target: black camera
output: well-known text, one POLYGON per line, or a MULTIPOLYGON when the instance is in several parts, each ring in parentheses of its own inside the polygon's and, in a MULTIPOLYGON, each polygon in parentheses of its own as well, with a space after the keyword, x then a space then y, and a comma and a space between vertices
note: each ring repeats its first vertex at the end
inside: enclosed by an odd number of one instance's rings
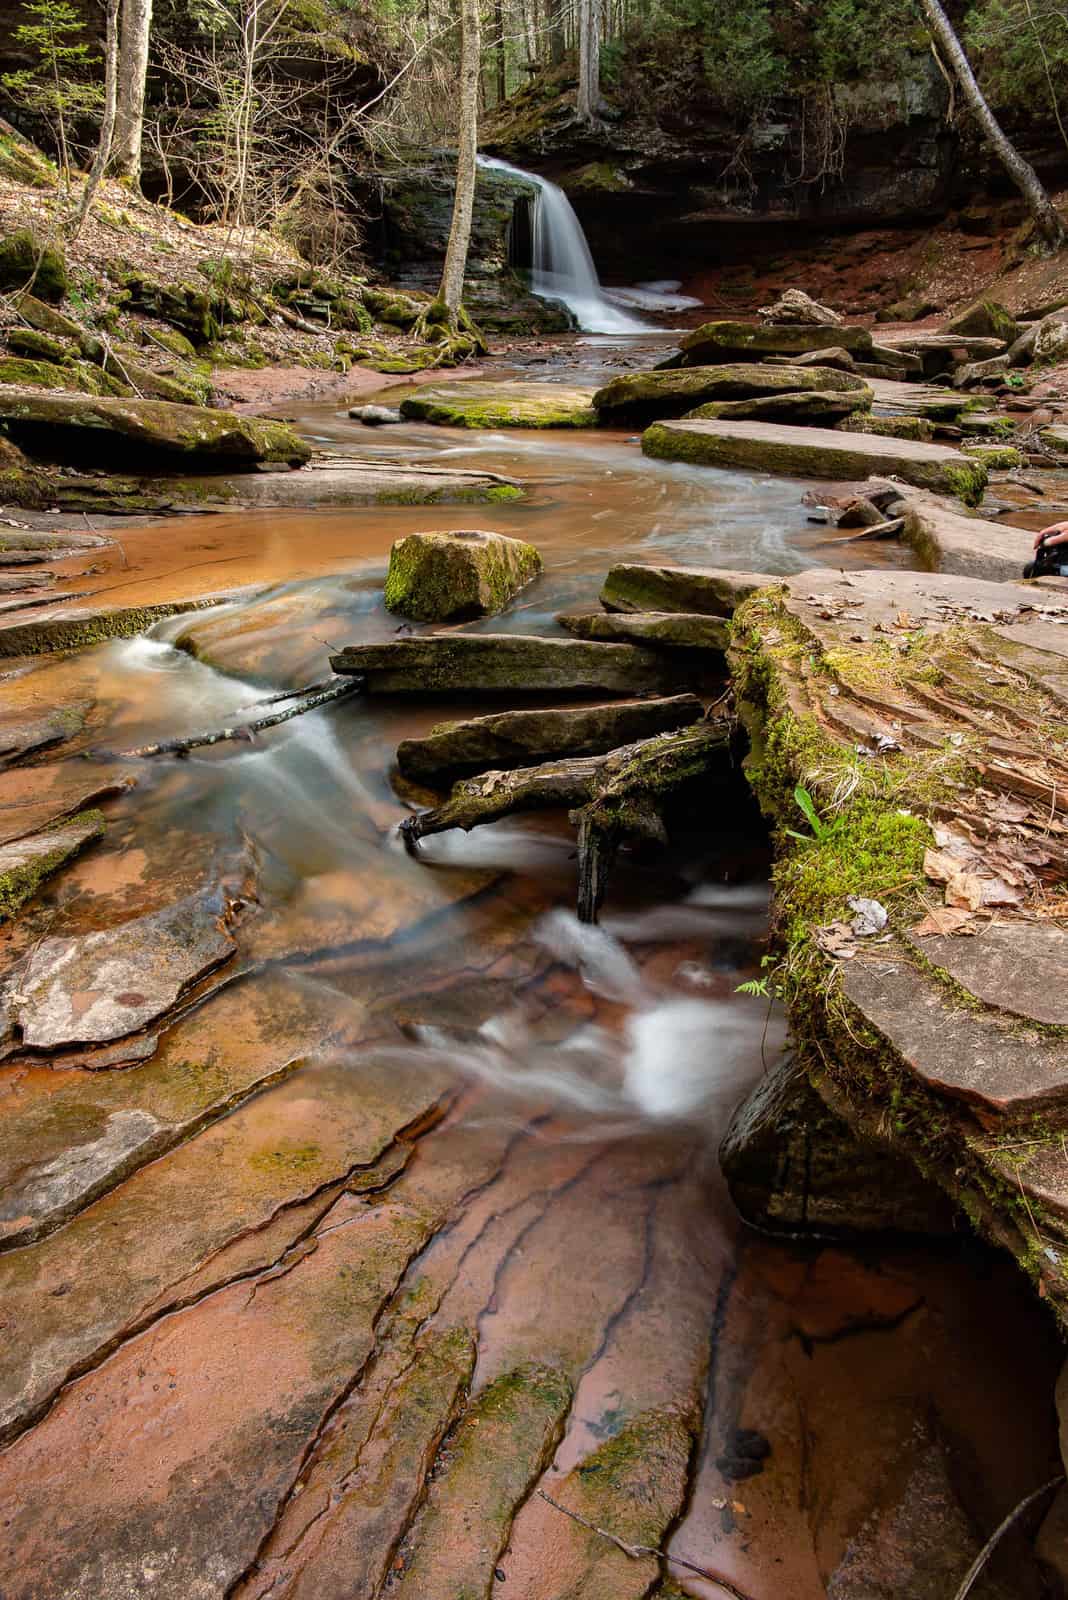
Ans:
POLYGON ((1050 545, 1044 538, 1037 548, 1034 560, 1024 567, 1023 575, 1025 579, 1062 576, 1068 576, 1068 543, 1050 545))

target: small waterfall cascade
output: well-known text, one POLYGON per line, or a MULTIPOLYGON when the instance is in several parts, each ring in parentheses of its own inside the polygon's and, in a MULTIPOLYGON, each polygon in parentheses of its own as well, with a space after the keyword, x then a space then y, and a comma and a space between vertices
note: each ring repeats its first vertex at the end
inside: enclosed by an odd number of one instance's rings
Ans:
POLYGON ((612 302, 602 289, 582 226, 563 190, 544 178, 494 158, 478 156, 479 165, 486 170, 495 170, 525 180, 537 190, 532 219, 533 237, 531 291, 542 297, 566 303, 583 331, 606 333, 639 333, 649 331, 650 325, 612 302))

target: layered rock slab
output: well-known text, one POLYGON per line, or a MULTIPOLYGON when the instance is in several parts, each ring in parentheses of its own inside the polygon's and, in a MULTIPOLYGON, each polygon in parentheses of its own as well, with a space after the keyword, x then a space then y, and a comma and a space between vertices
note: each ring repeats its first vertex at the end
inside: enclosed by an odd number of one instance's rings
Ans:
POLYGON ((680 687, 680 672, 654 653, 629 644, 592 642, 510 634, 456 634, 397 640, 387 644, 352 645, 330 658, 334 672, 364 677, 370 693, 430 694, 483 692, 587 694, 598 692, 631 693, 680 687))
POLYGON ((862 396, 870 393, 863 380, 830 368, 814 366, 765 365, 758 363, 738 363, 703 367, 697 366, 671 371, 658 370, 620 375, 595 393, 592 402, 604 423, 624 423, 680 416, 703 403, 764 399, 790 392, 818 394, 825 391, 849 391, 862 396))
POLYGON ((850 435, 831 430, 749 422, 678 421, 652 425, 642 436, 642 452, 651 457, 707 466, 762 470, 790 476, 846 480, 888 473, 917 486, 955 495, 969 504, 978 502, 986 483, 986 471, 982 464, 948 447, 869 435, 850 435))
POLYGON ((61 454, 73 444, 85 449, 137 445, 146 451, 193 460, 297 465, 310 459, 312 449, 285 424, 209 408, 154 401, 33 393, 0 384, 0 417, 18 441, 25 443, 32 453, 39 445, 61 454))
POLYGON ((768 355, 793 356, 830 348, 845 349, 851 356, 871 352, 873 340, 869 330, 859 326, 771 325, 756 325, 735 321, 713 321, 700 326, 680 341, 681 364, 686 366, 703 365, 719 360, 759 360, 768 355))
POLYGON ((729 626, 726 620, 698 613, 666 611, 626 613, 598 612, 561 614, 557 619, 561 626, 577 637, 595 640, 636 642, 654 649, 701 652, 723 655, 727 647, 729 626))
POLYGON ((702 717, 703 704, 696 696, 687 695, 587 707, 505 712, 467 721, 438 724, 423 738, 403 740, 397 748, 397 763, 402 773, 417 780, 459 776, 499 768, 519 767, 566 754, 583 755, 601 754, 643 738, 685 727, 702 717))

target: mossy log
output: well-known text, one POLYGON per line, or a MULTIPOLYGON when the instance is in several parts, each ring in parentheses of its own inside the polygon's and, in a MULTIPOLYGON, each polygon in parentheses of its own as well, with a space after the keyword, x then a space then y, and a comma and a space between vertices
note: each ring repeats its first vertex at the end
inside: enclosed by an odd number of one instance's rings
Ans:
POLYGON ((495 771, 457 784, 445 804, 409 818, 400 827, 405 844, 413 853, 420 839, 458 827, 466 831, 521 811, 567 807, 578 832, 579 856, 578 916, 583 922, 595 922, 616 850, 626 838, 661 844, 667 841, 660 808, 669 794, 683 784, 705 775, 731 756, 732 724, 729 719, 699 722, 683 729, 623 746, 603 755, 567 758, 507 772, 495 771))

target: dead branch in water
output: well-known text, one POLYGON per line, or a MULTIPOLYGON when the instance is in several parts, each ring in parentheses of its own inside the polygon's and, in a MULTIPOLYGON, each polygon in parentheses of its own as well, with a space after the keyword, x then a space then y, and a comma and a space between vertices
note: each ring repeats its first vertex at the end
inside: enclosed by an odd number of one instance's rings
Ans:
POLYGON ((539 1487, 538 1495, 555 1509, 585 1528, 610 1542, 630 1558, 635 1559, 650 1556, 682 1568, 717 1585, 738 1600, 752 1599, 726 1578, 708 1569, 658 1548, 642 1545, 629 1544, 611 1532, 594 1524, 582 1516, 559 1503, 539 1487))
POLYGON ((979 1553, 954 1596, 954 1600, 965 1600, 974 1586, 1002 1538, 1028 1509, 1052 1489, 1065 1481, 1064 1474, 1059 1474, 1023 1499, 1003 1520, 979 1553))
POLYGON ((299 700, 299 704, 291 705, 225 728, 133 748, 117 753, 121 760, 171 754, 181 756, 194 749, 207 747, 229 740, 251 740, 255 734, 325 705, 358 692, 362 686, 359 679, 339 678, 287 693, 272 695, 259 704, 276 704, 286 701, 299 700))
POLYGON ((732 724, 725 717, 645 739, 600 755, 567 758, 509 771, 494 771, 456 784, 445 804, 408 818, 399 829, 406 846, 412 853, 421 838, 457 827, 467 831, 518 811, 567 807, 578 832, 579 860, 578 916, 582 922, 594 923, 605 891, 607 877, 620 843, 627 839, 663 844, 667 839, 660 811, 665 796, 686 782, 709 773, 715 760, 730 754, 732 724))

